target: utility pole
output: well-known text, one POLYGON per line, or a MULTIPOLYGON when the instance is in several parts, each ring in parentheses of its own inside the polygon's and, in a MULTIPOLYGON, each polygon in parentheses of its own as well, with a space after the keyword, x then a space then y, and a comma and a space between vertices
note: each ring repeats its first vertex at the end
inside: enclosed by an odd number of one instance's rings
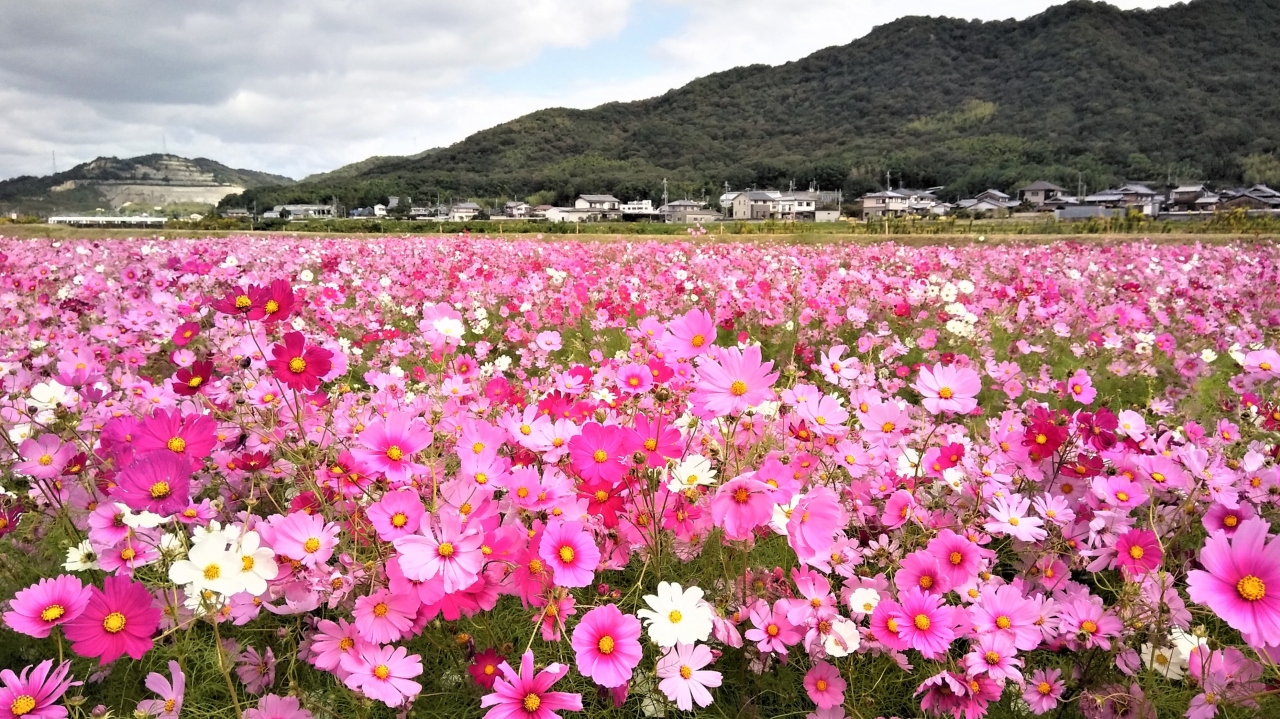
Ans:
POLYGON ((52 174, 57 174, 56 163, 56 151, 51 151, 51 158, 52 174))
POLYGON ((665 205, 669 204, 668 190, 667 187, 668 183, 666 177, 663 180, 663 188, 662 203, 665 207, 665 205))
POLYGON ((891 181, 890 170, 886 169, 886 182, 885 187, 886 191, 892 190, 891 181))

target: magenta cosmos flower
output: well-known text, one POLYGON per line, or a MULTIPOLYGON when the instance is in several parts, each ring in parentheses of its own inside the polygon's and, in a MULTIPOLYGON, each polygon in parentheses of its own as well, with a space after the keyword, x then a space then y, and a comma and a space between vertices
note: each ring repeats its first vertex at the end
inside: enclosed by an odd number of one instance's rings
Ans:
POLYGON ((67 675, 70 670, 70 662, 63 662, 54 670, 52 660, 47 660, 34 667, 27 666, 19 675, 8 669, 0 670, 0 719, 61 719, 69 714, 66 708, 55 704, 70 686, 81 684, 67 679, 67 675))
POLYGON ((662 348, 670 359, 675 360, 692 358, 707 352, 713 345, 716 339, 716 328, 712 316, 704 310, 691 309, 683 315, 675 318, 668 324, 668 332, 664 339, 662 348))
POLYGON ((553 570, 553 579, 558 586, 573 588, 587 586, 592 583, 601 555, 592 536, 581 523, 556 521, 546 527, 539 548, 539 555, 553 570))
POLYGON ((1280 540, 1273 538, 1268 543, 1269 523, 1260 518, 1251 518, 1241 523, 1231 538, 1222 529, 1210 535, 1198 557, 1205 570, 1193 570, 1188 573, 1188 594, 1193 601, 1209 607, 1231 627, 1240 631, 1249 644, 1256 647, 1280 645, 1280 540))
POLYGON ((195 414, 184 415, 177 410, 170 412, 158 410, 140 423, 132 444, 137 457, 152 452, 167 451, 186 459, 195 467, 211 453, 216 443, 216 423, 211 416, 195 414))
POLYGON ((901 610, 905 620, 898 629, 899 636, 910 646, 918 650, 927 659, 937 658, 946 652, 957 635, 957 627, 967 623, 967 614, 945 604, 941 596, 926 593, 914 586, 899 595, 901 610))
POLYGON ((519 674, 505 661, 499 667, 503 676, 494 681, 494 692, 481 698, 481 707, 490 707, 484 719, 561 719, 558 710, 582 711, 581 695, 572 693, 547 691, 569 671, 568 667, 554 662, 541 672, 534 673, 534 654, 527 650, 522 657, 519 674))
POLYGON ((421 603, 416 593, 403 593, 395 594, 384 588, 380 588, 368 595, 357 598, 354 610, 355 625, 363 638, 374 644, 384 644, 397 641, 410 634, 421 603))
POLYGON ((164 516, 176 513, 186 508, 190 500, 190 477, 192 466, 189 461, 172 452, 155 452, 134 461, 118 475, 116 488, 111 496, 135 511, 148 511, 164 516))
POLYGON ((101 665, 105 665, 126 653, 135 660, 141 659, 153 646, 152 636, 159 625, 162 609, 153 606, 154 598, 146 586, 125 577, 112 575, 105 578, 103 589, 90 587, 91 596, 85 610, 74 620, 67 623, 63 628, 67 638, 73 642, 72 650, 84 657, 99 657, 101 665))
POLYGON ((633 616, 624 614, 613 604, 607 604, 593 609, 585 614, 573 632, 571 643, 576 655, 576 662, 579 672, 604 687, 611 688, 623 686, 630 680, 633 670, 641 661, 642 651, 639 640, 642 631, 640 621, 633 616))
POLYGON ((341 666, 350 673, 344 681, 347 686, 361 692, 367 697, 381 701, 391 707, 401 706, 406 699, 416 696, 421 692, 422 685, 411 680, 424 672, 419 655, 409 655, 404 647, 379 647, 370 645, 363 648, 358 655, 342 655, 341 666))
POLYGON ((299 511, 285 516, 277 515, 270 520, 272 549, 278 554, 301 563, 309 568, 325 564, 330 558, 337 543, 339 528, 336 523, 326 524, 324 517, 299 511))
POLYGON ((79 579, 70 575, 62 575, 55 578, 43 578, 36 584, 17 592, 11 603, 11 609, 4 614, 4 621, 12 630, 37 638, 46 638, 54 627, 75 619, 83 612, 93 594, 83 585, 79 579))
POLYGON ((682 711, 691 711, 695 703, 700 707, 708 706, 714 701, 708 689, 720 686, 723 677, 719 672, 703 669, 715 660, 711 651, 706 645, 677 644, 658 661, 655 674, 662 680, 657 687, 682 711))
POLYGON ((932 415, 947 412, 966 414, 975 409, 977 405, 976 397, 981 388, 981 378, 971 369, 938 363, 932 368, 921 368, 916 383, 912 386, 923 396, 922 403, 932 415))
POLYGON ((413 473, 421 469, 421 465, 413 463, 412 456, 430 446, 433 435, 421 420, 406 412, 391 412, 385 419, 374 422, 361 432, 359 440, 362 447, 352 449, 352 454, 364 463, 369 471, 381 472, 394 484, 405 484, 409 482, 413 473))
POLYGON ((803 683, 810 698, 821 710, 842 705, 844 701, 844 691, 847 685, 837 669, 827 662, 817 662, 806 674, 803 683))
POLYGON ((158 719, 177 719, 181 712, 185 689, 185 676, 178 662, 172 660, 167 663, 173 681, 156 672, 149 673, 145 681, 145 686, 161 698, 145 700, 139 703, 138 709, 158 719))
POLYGON ((1118 536, 1115 545, 1117 564, 1131 577, 1145 574, 1161 566, 1163 552, 1153 531, 1133 529, 1118 536))
POLYGON ((627 470, 626 462, 633 450, 632 433, 622 427, 614 426, 605 426, 595 422, 589 422, 584 425, 581 432, 569 440, 568 446, 570 459, 574 470, 586 481, 601 481, 614 485, 624 476, 627 470))
POLYGON ((369 506, 366 513, 380 540, 391 542, 400 537, 411 535, 418 530, 425 515, 425 510, 416 490, 389 491, 381 497, 379 501, 369 506))
POLYGON ((284 335, 282 344, 273 345, 272 352, 273 358, 266 363, 275 378, 293 390, 311 392, 319 388, 322 379, 332 368, 333 352, 314 345, 306 346, 305 336, 300 332, 291 332, 284 335))
POLYGON ((772 394, 771 388, 780 375, 776 372, 771 372, 773 361, 763 362, 760 347, 752 345, 743 350, 728 348, 715 353, 716 358, 699 364, 699 378, 697 388, 690 399, 708 415, 721 416, 740 413, 771 398, 772 394))

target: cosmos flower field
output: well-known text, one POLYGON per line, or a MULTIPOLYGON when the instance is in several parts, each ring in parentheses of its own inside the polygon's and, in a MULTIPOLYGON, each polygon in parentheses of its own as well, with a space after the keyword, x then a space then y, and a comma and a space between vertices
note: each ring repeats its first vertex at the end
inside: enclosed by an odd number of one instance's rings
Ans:
POLYGON ((123 717, 273 719, 420 717, 535 719, 578 716, 753 717, 1242 717, 1280 714, 1280 473, 1280 353, 1280 250, 1269 243, 947 246, 509 241, 463 237, 358 240, 236 237, 181 240, 0 241, 0 668, 0 718, 123 717))

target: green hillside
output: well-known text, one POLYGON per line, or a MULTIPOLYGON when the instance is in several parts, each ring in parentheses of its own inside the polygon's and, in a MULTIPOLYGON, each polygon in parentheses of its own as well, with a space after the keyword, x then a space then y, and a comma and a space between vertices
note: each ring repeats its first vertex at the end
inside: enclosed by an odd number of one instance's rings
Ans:
MULTIPOLYGON (((1122 11, 1106 4, 1074 0, 1022 21, 982 22, 911 16, 877 28, 865 37, 780 66, 749 66, 707 76, 656 98, 583 110, 548 109, 481 132, 445 149, 415 158, 391 158, 365 165, 357 173, 284 187, 263 187, 245 193, 260 206, 337 197, 348 206, 371 203, 389 195, 420 197, 526 197, 540 192, 564 201, 579 192, 610 192, 626 199, 658 196, 663 178, 669 178, 674 195, 717 195, 726 181, 734 188, 817 184, 854 195, 883 185, 886 170, 906 186, 946 186, 950 197, 1044 178, 1074 189, 1081 178, 1092 189, 1130 178, 1155 182, 1207 180, 1229 183, 1280 179, 1280 0, 1201 0, 1150 11, 1122 11)), ((227 198, 223 205, 244 204, 247 199, 227 198)))

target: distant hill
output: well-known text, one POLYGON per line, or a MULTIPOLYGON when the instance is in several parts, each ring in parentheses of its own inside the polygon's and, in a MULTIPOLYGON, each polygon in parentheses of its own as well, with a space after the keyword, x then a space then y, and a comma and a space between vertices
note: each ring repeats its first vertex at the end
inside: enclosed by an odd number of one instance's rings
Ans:
POLYGON ((411 156, 375 156, 343 166, 331 171, 309 175, 302 179, 302 183, 315 183, 324 181, 355 177, 377 166, 391 162, 419 159, 440 151, 440 148, 433 148, 411 156))
POLYGON ((46 214, 114 209, 127 204, 147 206, 216 204, 227 196, 268 185, 277 187, 294 183, 290 178, 256 171, 231 168, 206 158, 189 159, 167 154, 154 154, 126 159, 103 157, 76 166, 66 171, 43 177, 24 176, 0 182, 0 210, 46 214))
POLYGON ((507 122, 423 157, 378 160, 349 174, 332 174, 288 187, 262 187, 245 193, 260 206, 337 197, 350 206, 378 201, 386 196, 525 197, 540 192, 564 201, 579 192, 610 192, 626 199, 660 196, 662 178, 669 178, 673 196, 718 196, 725 181, 735 188, 816 184, 852 195, 883 186, 887 170, 895 186, 947 186, 944 195, 956 196, 1045 178, 1075 190, 1080 179, 1094 189, 1126 179, 1240 182, 1249 174, 1280 172, 1280 0, 1201 0, 1148 11, 1123 11, 1102 3, 1074 0, 1022 21, 977 22, 945 18, 908 17, 879 27, 861 39, 776 67, 756 65, 710 75, 655 98, 585 110, 547 109, 507 122))

